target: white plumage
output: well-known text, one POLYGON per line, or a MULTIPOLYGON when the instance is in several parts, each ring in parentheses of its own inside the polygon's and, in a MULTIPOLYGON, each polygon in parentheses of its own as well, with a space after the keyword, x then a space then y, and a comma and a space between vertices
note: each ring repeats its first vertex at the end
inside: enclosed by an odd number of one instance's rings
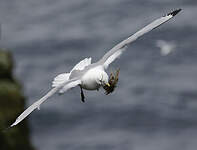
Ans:
MULTIPOLYGON (((73 70, 82 70, 87 66, 91 64, 91 58, 86 58, 80 61, 80 62, 76 64, 70 72, 70 73, 63 73, 56 76, 52 82, 52 87, 56 87, 59 86, 64 83, 64 82, 69 80, 69 77, 71 73, 73 70)), ((66 90, 61 90, 60 94, 61 93, 66 90)), ((63 88, 66 89, 66 88, 67 87, 63 88)))
POLYGON ((82 70, 87 66, 91 64, 91 58, 86 58, 82 60, 79 62, 79 63, 74 66, 74 68, 70 71, 72 72, 74 70, 82 70))
POLYGON ((171 52, 175 50, 176 46, 177 45, 173 42, 168 42, 163 40, 159 40, 156 42, 156 46, 160 48, 160 52, 162 56, 166 56, 171 53, 171 52))
POLYGON ((70 74, 71 73, 63 73, 55 77, 52 83, 52 87, 56 87, 60 85, 66 81, 68 81, 70 74))

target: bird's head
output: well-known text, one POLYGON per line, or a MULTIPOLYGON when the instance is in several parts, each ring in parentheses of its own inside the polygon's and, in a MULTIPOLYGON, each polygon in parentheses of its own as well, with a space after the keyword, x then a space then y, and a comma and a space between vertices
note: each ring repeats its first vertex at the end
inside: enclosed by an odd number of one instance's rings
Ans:
POLYGON ((97 78, 97 80, 96 80, 98 84, 100 84, 102 86, 107 86, 105 85, 110 86, 109 81, 108 83, 109 79, 109 78, 106 72, 102 71, 97 78))

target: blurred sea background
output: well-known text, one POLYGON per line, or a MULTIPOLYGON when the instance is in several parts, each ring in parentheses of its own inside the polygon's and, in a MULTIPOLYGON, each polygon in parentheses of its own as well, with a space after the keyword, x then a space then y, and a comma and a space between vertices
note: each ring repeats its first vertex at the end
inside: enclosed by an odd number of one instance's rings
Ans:
POLYGON ((109 72, 114 70, 120 67, 120 76, 118 86, 114 93, 108 96, 105 95, 103 89, 99 92, 85 91, 86 103, 81 103, 80 98, 80 90, 78 87, 69 91, 61 96, 56 95, 52 97, 45 103, 41 106, 41 110, 33 112, 28 118, 31 130, 31 139, 37 150, 114 150, 196 150, 197 144, 197 44, 197 1, 195 0, 115 0, 99 0, 95 1, 85 0, 39 0, 35 1, 31 0, 0 0, 0 21, 2 25, 2 34, 0 42, 0 46, 6 48, 10 49, 14 56, 16 64, 15 70, 15 74, 19 80, 23 83, 25 94, 28 98, 27 107, 45 94, 51 87, 51 83, 54 77, 60 73, 66 72, 70 71, 75 64, 86 57, 92 57, 94 62, 103 56, 108 50, 121 41, 155 19, 167 13, 175 8, 181 8, 184 10, 172 20, 146 35, 141 38, 130 46, 124 54, 110 66, 109 72), (159 48, 155 45, 157 40, 163 40, 176 43, 176 50, 167 56, 161 56, 159 48))

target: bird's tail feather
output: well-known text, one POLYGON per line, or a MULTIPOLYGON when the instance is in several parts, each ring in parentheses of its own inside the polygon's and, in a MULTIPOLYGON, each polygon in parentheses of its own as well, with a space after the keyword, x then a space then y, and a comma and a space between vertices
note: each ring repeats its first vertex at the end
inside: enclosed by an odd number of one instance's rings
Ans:
POLYGON ((16 125, 29 115, 29 114, 37 108, 40 109, 40 105, 51 96, 56 93, 59 88, 60 87, 56 87, 52 89, 47 93, 47 94, 40 99, 34 103, 23 112, 15 121, 10 127, 12 127, 16 125))

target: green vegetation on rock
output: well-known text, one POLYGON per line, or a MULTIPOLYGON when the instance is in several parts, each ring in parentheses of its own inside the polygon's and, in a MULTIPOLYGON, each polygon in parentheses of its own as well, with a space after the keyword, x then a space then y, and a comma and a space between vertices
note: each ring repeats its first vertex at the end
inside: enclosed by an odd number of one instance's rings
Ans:
POLYGON ((0 49, 0 131, 0 150, 33 150, 33 148, 30 142, 29 131, 28 125, 26 120, 25 120, 20 124, 3 132, 1 131, 13 123, 18 115, 23 111, 24 111, 25 103, 25 99, 22 90, 21 86, 14 78, 12 74, 13 66, 13 62, 11 53, 7 51, 0 49))
POLYGON ((0 79, 3 78, 7 78, 11 79, 12 77, 12 71, 13 65, 11 53, 7 51, 3 50, 0 49, 0 79))

